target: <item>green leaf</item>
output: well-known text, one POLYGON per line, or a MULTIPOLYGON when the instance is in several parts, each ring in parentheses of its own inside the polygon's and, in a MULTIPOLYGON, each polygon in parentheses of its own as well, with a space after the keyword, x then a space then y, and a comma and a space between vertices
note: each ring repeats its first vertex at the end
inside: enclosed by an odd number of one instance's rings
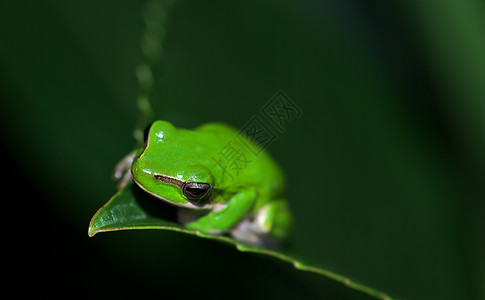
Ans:
POLYGON ((381 292, 374 289, 355 282, 346 277, 327 270, 304 262, 294 255, 290 255, 286 253, 284 248, 274 249, 261 248, 244 244, 227 236, 210 234, 188 229, 181 225, 175 222, 175 208, 149 196, 138 188, 135 184, 130 183, 118 192, 103 206, 99 209, 93 217, 89 226, 88 234, 91 238, 96 234, 102 232, 125 230, 139 230, 148 229, 169 230, 188 234, 200 237, 219 241, 234 246, 241 252, 252 252, 273 257, 292 264, 296 269, 315 273, 326 277, 341 283, 350 288, 378 299, 392 299, 391 297, 381 292))

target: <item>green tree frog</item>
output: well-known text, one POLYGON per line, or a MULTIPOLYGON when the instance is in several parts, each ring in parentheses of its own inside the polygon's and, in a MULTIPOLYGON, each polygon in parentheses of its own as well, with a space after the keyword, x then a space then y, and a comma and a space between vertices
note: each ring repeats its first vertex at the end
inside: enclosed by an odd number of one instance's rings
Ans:
POLYGON ((292 219, 287 200, 282 197, 285 185, 283 175, 280 169, 270 156, 252 141, 227 125, 214 123, 203 125, 193 130, 177 128, 167 121, 156 121, 145 130, 145 145, 126 156, 115 168, 114 178, 120 179, 119 188, 132 180, 142 189, 153 196, 178 207, 178 221, 190 229, 215 234, 229 234, 237 240, 254 245, 265 245, 284 240, 288 234, 292 219), (256 155, 253 149, 259 149, 256 155))

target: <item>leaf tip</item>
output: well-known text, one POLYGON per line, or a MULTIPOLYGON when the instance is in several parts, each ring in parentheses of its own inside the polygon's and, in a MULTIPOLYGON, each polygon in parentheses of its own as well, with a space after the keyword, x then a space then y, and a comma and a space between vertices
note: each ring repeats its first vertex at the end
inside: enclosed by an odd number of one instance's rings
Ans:
POLYGON ((93 237, 97 232, 98 231, 94 229, 90 226, 89 225, 88 231, 88 235, 89 237, 93 237))
POLYGON ((91 219, 88 228, 88 235, 89 237, 93 237, 98 231, 94 226, 95 221, 97 218, 99 211, 99 209, 91 219))
POLYGON ((93 217, 90 222, 88 228, 88 232, 87 232, 89 237, 93 237, 98 231, 95 227, 94 229, 93 223, 94 217, 93 217))

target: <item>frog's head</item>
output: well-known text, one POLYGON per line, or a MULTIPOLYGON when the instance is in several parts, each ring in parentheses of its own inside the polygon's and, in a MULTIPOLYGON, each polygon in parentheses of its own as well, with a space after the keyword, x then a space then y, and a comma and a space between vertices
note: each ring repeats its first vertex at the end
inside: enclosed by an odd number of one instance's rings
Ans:
POLYGON ((200 161, 194 153, 194 147, 190 143, 190 137, 186 137, 187 131, 181 134, 171 123, 164 121, 155 121, 145 132, 145 147, 135 159, 132 165, 132 172, 134 180, 138 186, 152 195, 169 203, 170 204, 191 209, 208 209, 212 208, 212 199, 214 195, 213 182, 213 178, 210 172, 200 164, 200 161))

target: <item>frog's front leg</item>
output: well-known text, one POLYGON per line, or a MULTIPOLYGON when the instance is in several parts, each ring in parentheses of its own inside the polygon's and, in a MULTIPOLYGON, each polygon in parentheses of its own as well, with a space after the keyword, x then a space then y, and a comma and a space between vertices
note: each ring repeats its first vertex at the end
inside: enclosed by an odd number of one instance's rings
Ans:
POLYGON ((119 161, 115 167, 113 174, 113 178, 116 180, 120 180, 117 186, 118 190, 122 189, 126 184, 130 182, 133 178, 131 171, 131 167, 134 159, 136 155, 137 150, 134 150, 128 154, 120 161, 119 161))
POLYGON ((220 233, 227 232, 232 227, 241 221, 248 213, 256 200, 257 192, 253 189, 246 189, 235 194, 224 204, 222 206, 190 223, 186 224, 188 228, 205 232, 214 233, 220 233))

